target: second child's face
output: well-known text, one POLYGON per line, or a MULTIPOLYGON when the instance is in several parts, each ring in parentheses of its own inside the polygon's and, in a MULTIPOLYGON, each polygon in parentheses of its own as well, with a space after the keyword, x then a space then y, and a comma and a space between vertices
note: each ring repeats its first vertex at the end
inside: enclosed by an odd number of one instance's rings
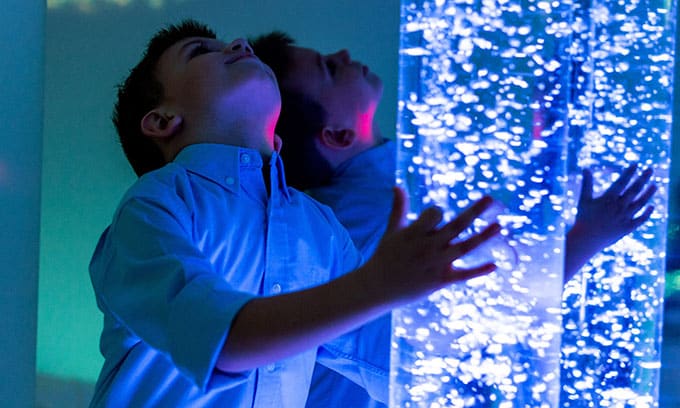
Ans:
POLYGON ((271 105, 278 109, 280 98, 275 77, 271 70, 254 55, 250 46, 245 40, 239 39, 228 44, 216 39, 192 37, 180 41, 166 50, 161 57, 157 66, 157 75, 164 88, 164 103, 172 106, 190 120, 201 120, 235 114, 242 106, 271 105))
POLYGON ((350 55, 345 49, 332 54, 322 55, 311 49, 296 47, 292 47, 292 62, 287 76, 283 82, 283 86, 288 89, 303 93, 320 103, 328 113, 330 125, 351 128, 361 133, 371 133, 373 119, 376 108, 382 96, 382 83, 379 77, 364 65, 351 59, 350 55))

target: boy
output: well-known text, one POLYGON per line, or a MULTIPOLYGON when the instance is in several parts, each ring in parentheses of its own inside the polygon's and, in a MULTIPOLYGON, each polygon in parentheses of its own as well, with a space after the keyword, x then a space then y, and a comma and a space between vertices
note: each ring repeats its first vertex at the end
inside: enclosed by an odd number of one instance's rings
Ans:
POLYGON ((104 323, 100 347, 105 359, 91 406, 210 406, 300 407, 305 402, 315 361, 326 364, 366 389, 376 399, 386 401, 389 328, 385 327, 383 339, 365 338, 360 327, 399 306, 418 299, 450 283, 486 274, 496 269, 492 263, 469 269, 456 269, 450 263, 496 235, 499 229, 497 222, 466 240, 451 243, 493 200, 483 198, 451 222, 441 226, 441 210, 430 208, 408 227, 404 227, 405 197, 402 191, 394 189, 394 206, 386 233, 374 256, 364 264, 347 234, 330 210, 287 186, 274 130, 280 108, 280 96, 273 72, 255 57, 247 41, 220 42, 209 28, 190 20, 163 29, 152 38, 142 59, 120 87, 113 117, 125 154, 140 178, 126 193, 97 246, 90 265, 90 275, 104 323))
MULTIPOLYGON (((281 32, 272 32, 253 41, 256 54, 275 71, 282 95, 282 109, 276 132, 286 141, 282 154, 286 163, 288 181, 291 186, 307 191, 314 198, 331 207, 340 221, 348 230, 357 247, 364 257, 369 257, 376 248, 385 228, 385 217, 390 206, 396 163, 396 144, 383 137, 373 117, 382 96, 382 83, 379 77, 362 64, 353 60, 346 49, 325 56, 312 49, 295 46, 292 38, 281 32)), ((633 165, 624 171, 616 182, 600 197, 593 197, 593 183, 590 171, 584 170, 577 218, 567 236, 564 277, 567 281, 595 254, 643 224, 653 212, 653 208, 646 205, 657 189, 655 185, 648 185, 652 172, 649 168, 638 177, 634 177, 638 166, 633 165)), ((363 390, 322 367, 316 367, 308 406, 313 407, 370 407, 382 405, 370 399, 363 390), (331 398, 329 390, 336 390, 331 398)))

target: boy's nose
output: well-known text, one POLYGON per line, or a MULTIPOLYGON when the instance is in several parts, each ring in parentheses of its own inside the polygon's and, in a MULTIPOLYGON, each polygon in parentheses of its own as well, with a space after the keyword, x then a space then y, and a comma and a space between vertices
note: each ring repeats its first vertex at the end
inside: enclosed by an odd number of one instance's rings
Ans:
POLYGON ((351 58, 348 50, 344 49, 342 49, 333 54, 331 54, 331 57, 335 60, 340 62, 344 64, 347 64, 351 62, 351 58))
POLYGON ((238 38, 227 45, 224 50, 226 52, 235 52, 239 51, 244 52, 247 54, 254 54, 253 50, 249 43, 244 38, 238 38))

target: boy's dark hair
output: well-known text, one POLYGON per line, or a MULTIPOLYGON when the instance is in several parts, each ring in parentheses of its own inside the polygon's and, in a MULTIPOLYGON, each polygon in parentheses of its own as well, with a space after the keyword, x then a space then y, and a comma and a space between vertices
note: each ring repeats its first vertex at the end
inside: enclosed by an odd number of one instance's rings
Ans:
POLYGON ((125 81, 118 85, 117 101, 115 102, 112 119, 118 133, 121 146, 129 162, 138 176, 161 167, 166 164, 165 160, 158 146, 141 131, 141 120, 144 115, 161 103, 164 96, 164 90, 162 85, 156 77, 156 68, 161 55, 170 47, 182 39, 193 37, 201 37, 216 38, 214 31, 205 25, 194 20, 184 20, 178 24, 170 25, 156 33, 148 43, 141 60, 135 67, 131 69, 129 75, 125 81))
POLYGON ((315 143, 316 137, 326 124, 327 112, 319 102, 302 93, 287 89, 283 85, 291 67, 290 51, 295 41, 286 33, 279 31, 274 31, 249 41, 253 48, 256 56, 271 68, 278 80, 281 96, 282 108, 276 128, 276 132, 284 142, 281 155, 286 167, 286 178, 289 185, 301 190, 317 187, 328 183, 332 175, 333 170, 329 162, 320 155, 315 143))

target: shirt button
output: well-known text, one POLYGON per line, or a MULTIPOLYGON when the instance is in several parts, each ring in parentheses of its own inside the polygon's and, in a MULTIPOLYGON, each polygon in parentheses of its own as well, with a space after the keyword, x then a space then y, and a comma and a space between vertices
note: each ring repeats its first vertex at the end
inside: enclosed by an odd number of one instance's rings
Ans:
POLYGON ((241 156, 241 162, 245 164, 250 163, 251 159, 249 155, 245 153, 244 152, 241 156))
POLYGON ((273 285, 271 289, 272 293, 277 294, 281 292, 281 288, 282 289, 280 284, 277 283, 273 285))
POLYGON ((234 179, 233 177, 226 177, 225 181, 227 185, 233 185, 235 180, 234 179))

